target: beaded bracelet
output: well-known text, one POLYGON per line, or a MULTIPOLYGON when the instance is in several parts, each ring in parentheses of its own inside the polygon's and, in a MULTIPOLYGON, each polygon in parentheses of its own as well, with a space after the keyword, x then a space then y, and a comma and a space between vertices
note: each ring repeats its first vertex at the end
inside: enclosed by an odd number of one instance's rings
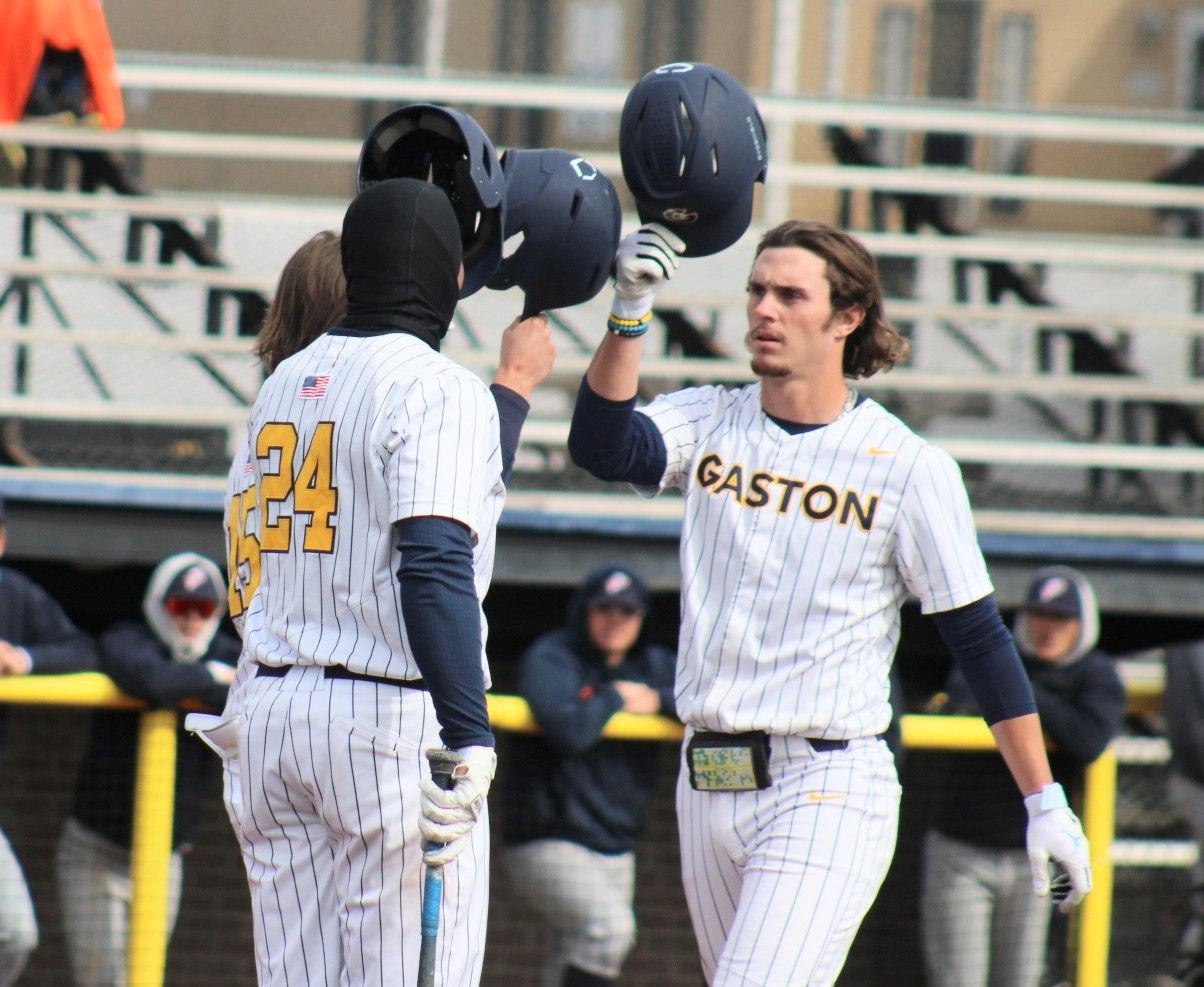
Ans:
POLYGON ((636 320, 619 317, 612 313, 608 317, 607 324, 608 330, 616 335, 629 338, 633 338, 641 336, 647 332, 652 320, 652 313, 648 312, 636 320))

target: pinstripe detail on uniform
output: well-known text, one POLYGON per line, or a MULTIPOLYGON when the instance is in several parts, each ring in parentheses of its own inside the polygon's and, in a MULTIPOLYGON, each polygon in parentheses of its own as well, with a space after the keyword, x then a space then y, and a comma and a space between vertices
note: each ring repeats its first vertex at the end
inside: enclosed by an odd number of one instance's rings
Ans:
POLYGON ((318 422, 334 422, 332 477, 339 505, 331 520, 337 531, 355 532, 354 537, 336 537, 329 554, 303 550, 308 514, 296 511, 293 495, 278 504, 261 504, 253 520, 257 532, 287 516, 293 520, 288 551, 262 553, 260 587, 239 619, 247 655, 267 665, 340 664, 359 672, 403 679, 420 678, 404 629, 395 576, 398 565, 392 522, 413 516, 442 516, 464 523, 474 534, 474 572, 479 596, 483 596, 492 575, 496 525, 504 498, 496 405, 481 380, 408 334, 384 333, 368 337, 327 335, 282 363, 265 383, 249 418, 247 447, 230 470, 230 498, 253 482, 262 492, 265 475, 280 472, 279 452, 256 456, 257 437, 270 422, 293 423, 298 435, 292 468, 298 472, 318 422), (305 378, 319 372, 331 375, 325 396, 317 401, 298 397, 305 378), (250 458, 251 474, 244 472, 243 456, 250 458))
MULTIPOLYGON (((464 524, 474 534, 474 581, 482 599, 492 576, 496 527, 504 496, 496 404, 481 380, 406 333, 382 333, 365 336, 327 334, 278 366, 265 383, 249 417, 247 440, 235 457, 228 479, 227 529, 232 611, 245 645, 225 717, 241 716, 237 760, 226 762, 227 808, 240 840, 252 896, 257 971, 262 985, 395 985, 415 982, 420 941, 419 912, 423 866, 418 825, 421 778, 429 774, 423 750, 440 746, 439 727, 428 693, 386 684, 325 678, 326 665, 399 680, 422 677, 406 636, 396 573, 400 563, 392 524, 408 517, 443 516, 464 524), (328 376, 321 396, 302 396, 307 377, 328 376), (258 664, 289 668, 283 678, 255 674, 258 664)), ((489 830, 487 819, 468 836, 469 846, 445 872, 436 983, 460 986, 480 982, 488 900, 489 830)), ((482 612, 482 666, 488 683, 482 612)))
POLYGON ((759 383, 740 388, 699 387, 659 397, 644 410, 664 437, 668 463, 659 489, 677 486, 686 496, 681 553, 683 615, 677 674, 678 711, 686 722, 702 728, 734 732, 760 728, 775 734, 851 738, 879 734, 889 722, 888 677, 900 630, 899 606, 913 593, 925 612, 958 608, 993 591, 975 535, 968 500, 955 462, 869 399, 828 425, 790 436, 762 412, 759 383))
POLYGON ((707 982, 718 985, 825 985, 837 977, 861 921, 875 898, 893 854, 900 794, 889 749, 875 737, 854 741, 845 752, 813 754, 804 738, 774 738, 770 770, 775 784, 762 791, 734 793, 694 792, 683 767, 678 779, 677 804, 682 825, 683 875, 687 899, 707 982))
MULTIPOLYGON (((424 748, 438 745, 438 725, 427 693, 364 682, 324 680, 320 668, 296 668, 283 678, 260 678, 251 683, 244 701, 244 722, 240 734, 242 802, 241 833, 251 861, 248 874, 254 908, 256 957, 261 983, 338 986, 342 975, 366 987, 414 983, 418 963, 420 882, 423 871, 417 831, 419 806, 418 782, 425 769, 424 748)), ((446 872, 437 964, 445 985, 478 983, 483 961, 484 916, 488 899, 488 819, 470 835, 471 845, 446 872)))

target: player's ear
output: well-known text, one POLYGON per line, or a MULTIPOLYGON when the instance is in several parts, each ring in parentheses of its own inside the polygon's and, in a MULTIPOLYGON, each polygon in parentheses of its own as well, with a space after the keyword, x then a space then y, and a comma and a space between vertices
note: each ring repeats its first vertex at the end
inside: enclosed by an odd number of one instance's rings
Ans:
POLYGON ((848 338, 863 322, 865 318, 865 309, 859 305, 853 305, 834 312, 831 321, 831 329, 838 339, 848 338))

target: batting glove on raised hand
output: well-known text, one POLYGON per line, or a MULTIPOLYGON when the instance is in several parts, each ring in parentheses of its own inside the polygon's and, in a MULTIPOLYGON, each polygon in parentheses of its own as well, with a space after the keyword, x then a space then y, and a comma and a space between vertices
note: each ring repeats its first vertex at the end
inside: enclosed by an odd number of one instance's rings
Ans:
POLYGON ((679 267, 679 254, 686 249, 685 243, 671 231, 660 224, 650 223, 623 237, 619 244, 614 263, 615 293, 611 313, 625 320, 640 320, 651 311, 656 295, 679 267))
POLYGON ((1034 893, 1042 896, 1050 893, 1050 858, 1065 868, 1069 886, 1055 887, 1054 896, 1061 911, 1066 912, 1075 907, 1092 888, 1089 846, 1077 817, 1069 807, 1062 786, 1055 782, 1024 799, 1029 818, 1027 830, 1027 849, 1031 867, 1034 893))
POLYGON ((465 838, 479 819, 496 769, 496 752, 492 747, 472 746, 457 751, 461 759, 452 772, 452 788, 444 790, 427 778, 420 783, 421 792, 419 825, 424 841, 424 861, 429 866, 442 866, 458 856, 466 844, 465 838))

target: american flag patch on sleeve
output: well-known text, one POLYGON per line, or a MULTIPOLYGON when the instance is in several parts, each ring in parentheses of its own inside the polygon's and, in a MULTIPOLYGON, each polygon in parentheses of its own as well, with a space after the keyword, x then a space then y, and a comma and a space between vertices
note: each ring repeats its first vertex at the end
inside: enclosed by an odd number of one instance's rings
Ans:
POLYGON ((324 396, 331 378, 327 373, 320 375, 311 375, 304 377, 299 392, 299 397, 303 399, 316 399, 324 396))

